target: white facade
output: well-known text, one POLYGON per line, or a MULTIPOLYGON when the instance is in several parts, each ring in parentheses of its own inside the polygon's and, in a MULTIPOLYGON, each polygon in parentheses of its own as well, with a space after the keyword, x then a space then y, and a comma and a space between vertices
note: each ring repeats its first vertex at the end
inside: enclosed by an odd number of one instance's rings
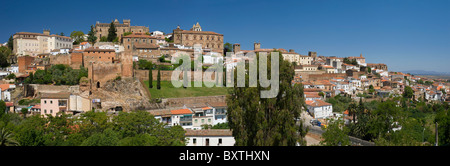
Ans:
POLYGON ((193 130, 187 129, 185 135, 187 139, 187 146, 234 146, 235 142, 235 140, 233 136, 232 135, 232 130, 228 129, 217 129, 197 130, 193 130))
POLYGON ((188 139, 186 147, 187 146, 234 146, 235 142, 235 141, 234 137, 230 136, 186 136, 187 140, 188 139), (223 143, 218 143, 221 141, 223 143))
POLYGON ((313 115, 314 115, 314 118, 319 119, 324 119, 333 115, 333 110, 332 105, 323 101, 319 100, 314 100, 316 101, 310 101, 306 102, 308 112, 313 115))
POLYGON ((11 65, 9 68, 8 66, 6 70, 12 73, 19 73, 19 68, 16 64, 15 66, 11 65))
POLYGON ((52 35, 48 37, 48 48, 49 50, 60 49, 72 49, 73 47, 73 40, 71 38, 63 36, 56 35, 52 35))

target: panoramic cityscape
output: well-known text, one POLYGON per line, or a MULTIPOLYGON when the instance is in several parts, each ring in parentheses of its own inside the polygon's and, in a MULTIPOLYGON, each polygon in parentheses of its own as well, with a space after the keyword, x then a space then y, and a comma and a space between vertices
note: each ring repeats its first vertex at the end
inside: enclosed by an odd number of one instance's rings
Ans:
MULTIPOLYGON (((450 146, 450 22, 449 1, 299 1, 291 2, 251 1, 177 1, 151 2, 155 9, 142 11, 148 4, 137 6, 125 4, 115 13, 106 10, 117 10, 117 5, 108 4, 97 11, 91 10, 101 2, 94 2, 78 11, 77 17, 69 15, 75 8, 60 4, 46 4, 55 10, 33 15, 34 9, 18 15, 11 9, 20 2, 6 2, 0 9, 7 14, 9 24, 0 27, 0 146, 273 146, 450 146), (416 13, 417 8, 424 10, 434 9, 427 13, 416 13), (168 6, 186 15, 169 12, 168 6)), ((231 160, 240 155, 244 157, 239 160, 271 160, 269 151, 224 152, 222 160, 231 160)), ((192 154, 188 151, 176 157, 180 160, 204 160, 208 163, 217 158, 211 154, 192 154)), ((46 6, 31 1, 24 9, 46 6)))

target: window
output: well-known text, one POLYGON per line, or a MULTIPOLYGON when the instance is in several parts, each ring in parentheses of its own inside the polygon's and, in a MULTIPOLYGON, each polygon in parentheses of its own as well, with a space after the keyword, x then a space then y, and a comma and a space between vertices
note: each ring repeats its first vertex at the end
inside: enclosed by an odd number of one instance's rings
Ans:
POLYGON ((50 110, 50 114, 54 113, 53 112, 53 110, 50 110))
POLYGON ((45 108, 44 110, 44 114, 47 114, 47 110, 45 108))
POLYGON ((207 137, 205 146, 209 146, 209 139, 207 137))
POLYGON ((44 104, 47 104, 47 102, 48 101, 44 100, 44 104))
POLYGON ((193 138, 193 144, 196 144, 196 138, 193 138))
POLYGON ((50 104, 53 104, 52 100, 51 99, 50 104))
POLYGON ((222 139, 220 137, 218 140, 219 145, 220 144, 222 144, 222 139))
POLYGON ((195 119, 195 123, 198 123, 198 119, 195 119))
POLYGON ((211 121, 211 119, 208 119, 209 124, 211 121))
POLYGON ((201 123, 204 123, 204 119, 200 120, 203 122, 201 123))

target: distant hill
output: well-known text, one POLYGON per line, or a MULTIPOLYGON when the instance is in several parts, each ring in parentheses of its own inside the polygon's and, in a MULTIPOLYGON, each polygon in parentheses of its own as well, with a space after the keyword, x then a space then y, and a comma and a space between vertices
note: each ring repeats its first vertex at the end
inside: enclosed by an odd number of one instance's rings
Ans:
POLYGON ((409 73, 413 75, 429 75, 444 76, 450 76, 450 72, 439 72, 433 71, 417 70, 410 70, 406 71, 402 71, 402 73, 409 73))

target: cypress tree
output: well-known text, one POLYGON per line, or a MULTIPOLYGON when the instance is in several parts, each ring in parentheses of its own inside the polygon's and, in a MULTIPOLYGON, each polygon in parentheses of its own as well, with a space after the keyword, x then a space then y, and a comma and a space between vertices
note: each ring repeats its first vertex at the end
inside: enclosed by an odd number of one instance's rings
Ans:
POLYGON ((117 33, 116 33, 117 31, 115 27, 114 22, 111 22, 110 27, 108 31, 107 41, 109 42, 113 42, 117 37, 117 33))
POLYGON ((93 46, 96 42, 97 38, 95 35, 95 31, 93 25, 91 25, 91 29, 88 34, 88 42, 90 42, 93 46))
POLYGON ((14 36, 10 36, 10 37, 7 44, 9 49, 12 51, 14 47, 12 46, 14 46, 13 37, 14 36))
POLYGON ((153 66, 154 65, 150 64, 149 73, 149 88, 153 88, 153 84, 152 86, 153 81, 152 70, 153 66))
POLYGON ((158 90, 161 89, 160 80, 161 82, 160 73, 160 68, 158 65, 158 69, 157 80, 157 88, 158 90))

